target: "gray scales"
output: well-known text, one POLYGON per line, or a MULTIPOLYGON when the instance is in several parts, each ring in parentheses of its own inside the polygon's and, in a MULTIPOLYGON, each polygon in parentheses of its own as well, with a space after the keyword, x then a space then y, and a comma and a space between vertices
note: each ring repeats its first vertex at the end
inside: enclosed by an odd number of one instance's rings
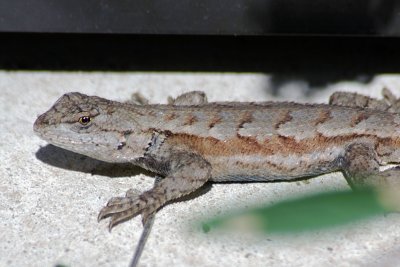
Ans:
POLYGON ((38 117, 34 124, 35 133, 51 144, 106 162, 128 162, 153 172, 164 178, 151 189, 138 196, 129 192, 123 197, 113 197, 100 211, 98 219, 110 217, 109 229, 120 223, 140 214, 144 223, 166 202, 188 194, 200 188, 208 181, 285 181, 337 171, 342 171, 350 186, 354 189, 366 186, 381 187, 399 187, 399 169, 395 167, 381 172, 379 166, 400 162, 400 106, 400 101, 388 90, 384 89, 382 101, 357 94, 340 92, 331 96, 329 104, 303 104, 284 102, 222 102, 208 103, 205 93, 197 91, 186 93, 174 99, 170 99, 169 104, 148 104, 146 100, 136 94, 136 103, 122 103, 79 93, 66 93, 46 112, 38 117))

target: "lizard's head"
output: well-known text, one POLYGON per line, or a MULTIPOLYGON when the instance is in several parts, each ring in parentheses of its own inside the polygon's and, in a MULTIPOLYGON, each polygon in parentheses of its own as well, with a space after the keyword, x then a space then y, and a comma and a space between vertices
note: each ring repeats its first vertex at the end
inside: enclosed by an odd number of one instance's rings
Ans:
POLYGON ((56 146, 104 161, 119 162, 124 162, 137 156, 142 155, 143 151, 137 151, 135 156, 133 150, 127 151, 125 146, 126 140, 137 126, 133 119, 125 120, 120 116, 121 103, 115 102, 94 96, 89 96, 79 93, 68 93, 60 97, 52 107, 46 112, 38 117, 34 124, 34 132, 43 139, 56 146))

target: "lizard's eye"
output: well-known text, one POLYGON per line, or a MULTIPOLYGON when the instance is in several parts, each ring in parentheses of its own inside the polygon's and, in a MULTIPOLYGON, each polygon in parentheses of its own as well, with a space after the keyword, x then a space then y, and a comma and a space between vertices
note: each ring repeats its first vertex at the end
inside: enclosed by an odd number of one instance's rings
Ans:
POLYGON ((79 123, 83 125, 87 125, 91 120, 91 117, 87 116, 83 116, 79 118, 79 123))

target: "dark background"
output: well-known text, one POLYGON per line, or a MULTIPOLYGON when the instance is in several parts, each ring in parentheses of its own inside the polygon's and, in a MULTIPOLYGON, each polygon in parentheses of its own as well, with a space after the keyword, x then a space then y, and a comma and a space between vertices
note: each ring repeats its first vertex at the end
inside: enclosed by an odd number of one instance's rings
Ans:
POLYGON ((395 0, 338 0, 332 1, 320 0, 195 0, 149 0, 145 1, 131 0, 0 0, 0 32, 81 33, 156 34, 193 35, 263 35, 286 34, 320 34, 395 36, 400 35, 400 2, 395 0))
POLYGON ((14 70, 50 70, 193 71, 262 72, 274 74, 275 79, 301 78, 317 84, 338 80, 367 78, 380 73, 400 73, 400 2, 393 0, 339 0, 335 1, 317 0, 224 0, 217 1, 165 0, 156 1, 112 0, 0 0, 0 68, 14 70))

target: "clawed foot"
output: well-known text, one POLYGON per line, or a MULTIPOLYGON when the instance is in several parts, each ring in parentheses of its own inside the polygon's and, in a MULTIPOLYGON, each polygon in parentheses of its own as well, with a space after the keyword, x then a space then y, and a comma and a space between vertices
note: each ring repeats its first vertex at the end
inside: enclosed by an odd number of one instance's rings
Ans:
POLYGON ((199 155, 187 152, 176 152, 171 154, 172 160, 167 161, 170 165, 175 167, 170 170, 171 174, 165 177, 161 180, 157 179, 153 188, 137 196, 132 189, 128 191, 125 197, 115 197, 110 200, 104 208, 102 208, 98 216, 99 221, 107 217, 111 217, 109 225, 109 231, 117 224, 132 218, 141 213, 143 225, 145 225, 149 217, 168 201, 175 199, 188 194, 196 190, 205 184, 211 178, 211 167, 209 163, 199 155))
POLYGON ((125 197, 114 197, 109 200, 106 206, 101 209, 98 217, 98 221, 111 216, 110 222, 108 227, 110 232, 115 225, 116 225, 132 218, 139 214, 143 215, 142 216, 142 222, 144 226, 149 216, 157 210, 157 205, 155 205, 154 200, 150 195, 146 192, 138 196, 138 193, 131 189, 127 191, 127 192, 125 197))

